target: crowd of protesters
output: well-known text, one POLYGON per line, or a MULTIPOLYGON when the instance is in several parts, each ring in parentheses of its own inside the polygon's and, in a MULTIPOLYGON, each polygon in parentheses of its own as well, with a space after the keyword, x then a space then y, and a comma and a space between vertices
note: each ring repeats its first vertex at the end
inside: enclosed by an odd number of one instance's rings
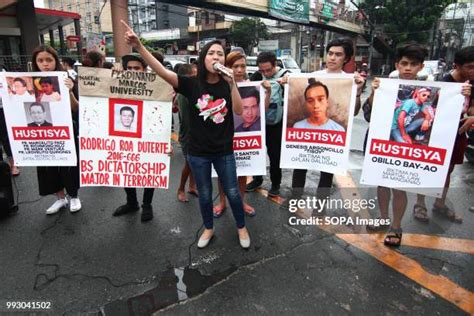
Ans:
MULTIPOLYGON (((186 192, 198 198, 204 229, 196 245, 200 248, 206 247, 214 236, 214 219, 222 215, 228 201, 232 210, 241 248, 250 248, 250 236, 245 224, 245 216, 255 216, 255 208, 245 202, 245 192, 253 192, 263 184, 263 177, 257 175, 247 184, 247 177, 237 177, 233 146, 234 124, 233 115, 226 115, 223 120, 201 119, 199 107, 192 106, 208 94, 216 99, 223 99, 228 112, 239 115, 246 110, 246 96, 241 96, 236 83, 252 80, 260 81, 265 91, 265 102, 266 146, 270 164, 270 174, 271 186, 267 194, 272 197, 279 196, 282 177, 280 163, 284 91, 283 87, 287 82, 287 74, 276 66, 276 54, 262 51, 257 58, 258 72, 247 79, 246 55, 238 50, 228 53, 220 41, 216 40, 207 43, 200 52, 197 64, 178 64, 173 71, 163 66, 163 56, 158 53, 151 53, 143 45, 136 34, 124 23, 126 28, 125 41, 138 52, 122 56, 122 67, 106 63, 101 53, 89 52, 83 59, 83 66, 101 68, 121 68, 128 71, 146 71, 150 68, 175 89, 173 107, 179 114, 179 140, 185 161, 180 180, 177 196, 178 202, 189 202, 186 192), (220 197, 217 204, 213 206, 211 170, 213 166, 217 172, 220 197), (224 75, 213 68, 216 62, 226 66, 231 75, 224 75)), ((474 122, 473 84, 474 80, 474 47, 466 47, 457 52, 454 59, 455 69, 444 77, 442 81, 464 83, 462 93, 467 99, 460 122, 449 170, 442 197, 435 200, 432 210, 452 221, 462 223, 462 218, 445 204, 452 172, 456 164, 462 164, 466 142, 466 132, 474 122)), ((46 210, 46 214, 55 214, 68 206, 71 212, 78 212, 82 206, 79 197, 79 167, 37 167, 39 195, 56 195, 56 201, 46 210)), ((55 50, 47 46, 39 46, 34 52, 32 58, 33 71, 43 72, 56 71, 68 71, 65 85, 69 89, 76 147, 78 143, 78 108, 80 104, 74 60, 67 58, 60 60, 55 50)), ((392 199, 393 218, 390 225, 367 226, 367 231, 389 230, 383 243, 389 246, 400 246, 402 239, 401 221, 408 205, 406 192, 398 189, 379 186, 377 190, 380 218, 389 219, 389 204, 392 199)), ((395 63, 399 79, 417 80, 418 72, 422 70, 427 51, 421 45, 410 43, 398 48, 395 63)), ((327 68, 316 73, 344 73, 343 68, 354 55, 352 40, 339 37, 326 45, 327 68)), ((153 218, 153 188, 144 189, 142 205, 138 203, 136 188, 125 188, 127 202, 115 210, 112 215, 118 216, 142 210, 141 219, 145 223, 153 218)), ((8 139, 4 116, 0 112, 0 138, 14 176, 20 175, 20 169, 15 165, 8 139)), ((307 170, 293 170, 292 198, 300 198, 304 191, 307 170)), ((333 173, 321 172, 316 198, 323 199, 329 196, 333 181, 333 173)), ((418 194, 416 203, 413 207, 413 217, 419 221, 428 222, 429 218, 424 196, 418 194)), ((365 119, 370 122, 374 93, 380 84, 380 79, 374 78, 371 85, 372 91, 362 107, 365 119)), ((400 107, 399 116, 412 115, 411 109, 419 111, 417 104, 430 91, 418 91, 411 103, 400 107)), ((361 107, 361 95, 366 75, 355 72, 354 78, 357 88, 355 116, 361 107)), ((403 125, 399 128, 396 121, 392 133, 402 141, 408 141, 409 136, 403 125)), ((323 85, 311 82, 305 92, 305 96, 323 89, 323 85)), ((19 95, 25 83, 17 79, 19 95)), ((297 123, 309 124, 306 120, 297 123)), ((322 124, 328 124, 327 117, 322 124)))

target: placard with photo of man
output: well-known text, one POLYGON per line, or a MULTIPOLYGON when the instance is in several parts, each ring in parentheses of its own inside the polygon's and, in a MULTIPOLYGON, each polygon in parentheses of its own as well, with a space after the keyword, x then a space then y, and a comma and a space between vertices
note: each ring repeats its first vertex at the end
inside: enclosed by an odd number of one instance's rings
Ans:
POLYGON ((356 95, 356 87, 353 74, 337 74, 314 73, 310 74, 291 74, 285 87, 286 91, 285 96, 283 123, 282 152, 280 166, 284 168, 315 170, 339 174, 345 174, 349 165, 349 147, 351 136, 351 131, 356 95))

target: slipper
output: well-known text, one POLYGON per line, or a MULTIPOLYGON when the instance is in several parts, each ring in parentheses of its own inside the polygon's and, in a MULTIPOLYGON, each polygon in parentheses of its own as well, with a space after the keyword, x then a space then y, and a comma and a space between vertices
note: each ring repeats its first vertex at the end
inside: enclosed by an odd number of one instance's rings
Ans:
POLYGON ((213 214, 214 218, 218 218, 221 217, 224 212, 224 209, 225 211, 226 207, 221 208, 216 205, 217 206, 213 206, 213 214))
POLYGON ((422 205, 418 204, 415 204, 413 208, 413 214, 415 219, 421 222, 427 223, 429 222, 428 211, 426 207, 422 205))
MULTIPOLYGON (((390 227, 390 224, 383 224, 377 225, 369 224, 367 225, 366 226, 366 230, 370 232, 385 231, 390 227)), ((380 222, 381 218, 382 217, 377 217, 377 218, 376 222, 380 222)))
POLYGON ((446 206, 442 207, 437 207, 433 205, 432 211, 442 216, 443 216, 453 222, 457 223, 461 223, 463 222, 463 218, 456 214, 456 212, 450 209, 446 206))
POLYGON ((246 206, 250 207, 246 209, 244 203, 244 212, 247 216, 252 217, 256 215, 256 212, 254 208, 248 205, 246 206))
POLYGON ((390 228, 390 229, 386 236, 384 240, 384 245, 391 247, 398 247, 401 245, 402 235, 402 230, 401 228, 397 229, 390 228))
POLYGON ((199 197, 199 195, 197 191, 195 191, 189 190, 188 193, 196 197, 199 197))

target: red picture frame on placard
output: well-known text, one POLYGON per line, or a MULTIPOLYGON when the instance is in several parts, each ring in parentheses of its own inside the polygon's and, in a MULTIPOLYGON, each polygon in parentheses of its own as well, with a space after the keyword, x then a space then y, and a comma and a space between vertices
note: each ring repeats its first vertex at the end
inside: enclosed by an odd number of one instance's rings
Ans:
POLYGON ((114 98, 109 98, 109 135, 113 136, 117 136, 138 138, 142 138, 142 127, 143 101, 114 98))

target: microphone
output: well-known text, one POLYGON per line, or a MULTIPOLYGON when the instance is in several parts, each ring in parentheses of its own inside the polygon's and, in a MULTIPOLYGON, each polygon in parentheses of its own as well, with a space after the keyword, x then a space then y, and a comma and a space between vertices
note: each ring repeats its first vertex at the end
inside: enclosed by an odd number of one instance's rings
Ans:
POLYGON ((213 65, 213 69, 220 73, 221 74, 231 78, 233 77, 231 73, 230 73, 228 68, 225 67, 225 66, 218 62, 215 62, 213 65))

